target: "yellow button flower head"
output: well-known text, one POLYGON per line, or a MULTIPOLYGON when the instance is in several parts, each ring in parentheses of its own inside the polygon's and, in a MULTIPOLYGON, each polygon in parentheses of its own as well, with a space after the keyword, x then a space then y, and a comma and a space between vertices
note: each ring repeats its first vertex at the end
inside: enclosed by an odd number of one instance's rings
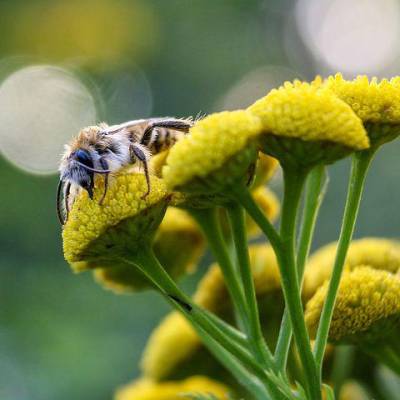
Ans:
POLYGON ((340 73, 327 78, 322 84, 331 90, 341 99, 347 103, 362 120, 367 130, 372 145, 379 145, 392 140, 400 134, 400 78, 395 78, 390 81, 384 79, 379 81, 375 78, 369 80, 367 76, 359 76, 355 79, 349 81, 344 79, 340 73))
POLYGON ((361 384, 356 381, 352 380, 349 380, 344 383, 340 390, 339 400, 369 400, 371 399, 370 395, 367 391, 361 384))
POLYGON ((278 160, 261 152, 259 152, 256 168, 254 180, 252 184, 252 188, 253 190, 258 187, 267 183, 272 177, 276 171, 278 164, 278 160))
MULTIPOLYGON (((164 318, 156 329, 154 330, 149 339, 143 354, 141 362, 141 368, 144 375, 155 380, 171 379, 175 375, 170 371, 174 370, 176 365, 184 363, 202 346, 202 342, 195 331, 187 320, 179 312, 172 312, 164 318)), ((197 374, 202 371, 196 371, 197 374)))
MULTIPOLYGON (((333 342, 358 343, 363 341, 373 343, 381 340, 391 335, 395 326, 399 327, 400 317, 400 281, 399 277, 383 270, 375 270, 366 266, 360 266, 351 271, 345 272, 341 281, 335 308, 329 333, 329 340, 333 342)), ((327 294, 328 282, 326 282, 307 303, 305 314, 306 323, 313 338, 316 332, 323 305, 327 294)))
POLYGON ((260 138, 262 151, 279 159, 283 165, 309 167, 319 163, 329 163, 348 154, 353 151, 368 148, 369 140, 360 120, 346 103, 339 99, 330 91, 317 86, 297 81, 293 84, 288 82, 278 89, 273 89, 268 95, 251 105, 248 110, 261 119, 263 126, 263 133, 260 138))
POLYGON ((142 174, 121 173, 114 178, 112 182, 102 205, 98 204, 104 190, 101 179, 96 182, 94 192, 94 199, 90 200, 86 192, 82 191, 75 201, 62 234, 65 258, 76 272, 88 269, 107 267, 117 267, 125 264, 122 258, 129 258, 129 254, 133 254, 145 244, 150 243, 155 232, 163 216, 169 200, 169 195, 162 181, 155 177, 151 177, 151 191, 149 195, 143 197, 147 189, 145 178, 142 174))
POLYGON ((229 390, 225 385, 202 376, 193 376, 182 381, 173 381, 157 383, 148 379, 142 378, 118 390, 114 398, 116 400, 185 400, 185 394, 196 394, 213 395, 219 400, 228 400, 229 396, 229 390))
MULTIPOLYGON (((374 238, 372 237, 355 240, 350 244, 345 263, 345 269, 351 270, 360 265, 365 264, 375 269, 385 270, 390 272, 395 273, 400 269, 400 241, 392 240, 381 238, 374 238)), ((326 280, 330 278, 336 254, 337 244, 338 243, 334 242, 322 247, 311 256, 307 264, 305 272, 303 290, 304 298, 309 299, 315 292, 326 280)))
MULTIPOLYGON (((161 223, 156 232, 153 244, 153 249, 156 256, 170 276, 175 279, 187 272, 192 272, 205 249, 205 241, 203 235, 195 222, 187 212, 173 207, 169 207, 161 223)), ((99 268, 94 273, 96 280, 102 285, 119 293, 137 291, 138 281, 136 270, 130 266, 122 266, 107 268, 99 268)))
MULTIPOLYGON (((189 323, 180 313, 170 313, 153 332, 144 350, 141 365, 143 374, 147 377, 156 380, 165 380, 186 377, 193 373, 205 374, 224 382, 226 381, 228 374, 202 344, 201 340, 189 323)), ((270 246, 262 245, 251 245, 250 250, 250 258, 257 296, 260 303, 260 314, 268 329, 272 328, 273 317, 282 313, 284 302, 281 294, 279 270, 274 251, 270 246)), ((195 303, 227 320, 233 320, 233 311, 229 296, 222 273, 217 264, 213 264, 200 282, 194 296, 195 303)), ((277 323, 281 322, 278 317, 277 323)))
POLYGON ((223 112, 211 115, 195 123, 189 134, 181 140, 170 150, 167 161, 167 165, 163 168, 163 176, 169 189, 184 191, 196 194, 214 194, 221 193, 223 189, 241 180, 246 183, 249 179, 247 172, 251 163, 255 161, 257 152, 254 140, 261 130, 260 120, 247 111, 240 110, 231 112, 223 112))

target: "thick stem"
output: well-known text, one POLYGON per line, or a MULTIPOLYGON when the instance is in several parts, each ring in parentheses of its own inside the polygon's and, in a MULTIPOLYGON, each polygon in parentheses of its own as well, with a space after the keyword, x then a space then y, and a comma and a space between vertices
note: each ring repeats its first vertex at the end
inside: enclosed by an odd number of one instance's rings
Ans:
MULTIPOLYGON (((299 238, 299 243, 297 259, 297 273, 301 288, 305 265, 310 249, 315 227, 317 216, 324 197, 328 181, 326 173, 326 167, 322 164, 317 166, 312 170, 307 179, 305 199, 304 210, 299 238)), ((280 330, 275 352, 275 358, 277 366, 281 370, 286 370, 287 361, 292 337, 292 329, 288 309, 286 306, 283 316, 280 330)))
POLYGON ((239 280, 239 276, 231 260, 227 246, 222 234, 216 208, 215 209, 194 210, 193 208, 190 212, 192 216, 196 219, 206 237, 211 250, 223 273, 227 288, 230 294, 231 300, 234 305, 241 324, 245 326, 248 313, 247 306, 241 284, 239 280))
POLYGON ((296 227, 297 214, 302 190, 306 176, 306 172, 284 168, 284 198, 282 210, 281 231, 281 251, 277 253, 281 274, 282 284, 286 306, 288 310, 299 355, 304 371, 306 379, 306 388, 310 399, 316 400, 321 399, 321 387, 319 383, 316 365, 311 349, 309 337, 305 323, 298 278, 298 274, 296 270, 295 247, 296 227))
POLYGON ((247 236, 246 231, 244 210, 239 204, 235 203, 228 206, 227 209, 231 225, 236 250, 236 254, 245 296, 249 310, 248 321, 248 336, 255 355, 259 362, 263 363, 270 368, 274 368, 274 362, 273 357, 266 343, 262 333, 252 271, 249 258, 247 236))
POLYGON ((355 153, 353 157, 352 165, 345 208, 343 221, 337 249, 335 261, 330 281, 327 295, 322 312, 318 328, 314 350, 315 357, 321 381, 322 363, 326 345, 328 339, 329 329, 333 313, 338 290, 345 260, 352 237, 362 195, 365 179, 369 166, 375 152, 371 150, 355 153))
POLYGON ((331 375, 330 376, 330 380, 332 383, 336 397, 339 398, 340 389, 345 381, 351 374, 353 367, 354 358, 355 354, 355 350, 354 346, 345 345, 335 347, 334 352, 334 357, 331 375))

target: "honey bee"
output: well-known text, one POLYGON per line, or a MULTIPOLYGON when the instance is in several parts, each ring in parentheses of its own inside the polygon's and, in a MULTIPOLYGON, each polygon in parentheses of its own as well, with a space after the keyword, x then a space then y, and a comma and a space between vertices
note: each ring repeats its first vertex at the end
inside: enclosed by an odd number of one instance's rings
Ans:
POLYGON ((152 154, 156 154, 169 148, 184 134, 188 132, 193 123, 192 119, 179 119, 167 117, 163 118, 143 119, 130 121, 117 125, 109 126, 104 123, 82 129, 76 137, 65 147, 65 151, 62 157, 59 169, 60 179, 57 190, 57 214, 61 224, 65 223, 68 218, 68 213, 76 195, 83 189, 87 191, 90 198, 93 199, 94 178, 95 174, 104 175, 104 192, 100 201, 102 203, 106 195, 109 182, 109 174, 114 173, 127 165, 142 164, 147 184, 147 190, 143 197, 147 196, 150 191, 150 184, 148 163, 152 154), (61 201, 62 191, 64 200, 63 211, 61 201))

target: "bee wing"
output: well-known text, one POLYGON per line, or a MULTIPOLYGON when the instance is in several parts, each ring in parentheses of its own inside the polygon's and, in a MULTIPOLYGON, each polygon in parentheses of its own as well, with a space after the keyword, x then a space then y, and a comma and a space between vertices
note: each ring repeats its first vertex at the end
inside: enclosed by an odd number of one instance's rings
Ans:
POLYGON ((151 120, 148 119, 137 119, 139 120, 134 120, 130 121, 120 124, 106 127, 99 132, 99 133, 103 135, 107 135, 114 134, 123 130, 129 130, 135 126, 139 126, 151 120))

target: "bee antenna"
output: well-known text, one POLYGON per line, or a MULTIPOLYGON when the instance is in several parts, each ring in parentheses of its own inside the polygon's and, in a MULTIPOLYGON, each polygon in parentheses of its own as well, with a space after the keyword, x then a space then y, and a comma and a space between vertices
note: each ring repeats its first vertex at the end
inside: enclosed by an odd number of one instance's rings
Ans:
POLYGON ((61 210, 61 205, 60 207, 61 201, 61 193, 64 181, 61 179, 58 184, 57 189, 56 202, 57 214, 60 224, 63 225, 65 224, 65 220, 61 210))
POLYGON ((87 170, 93 172, 101 174, 107 174, 113 172, 110 170, 101 170, 93 168, 90 167, 82 163, 77 160, 74 160, 75 164, 76 163, 87 170))

